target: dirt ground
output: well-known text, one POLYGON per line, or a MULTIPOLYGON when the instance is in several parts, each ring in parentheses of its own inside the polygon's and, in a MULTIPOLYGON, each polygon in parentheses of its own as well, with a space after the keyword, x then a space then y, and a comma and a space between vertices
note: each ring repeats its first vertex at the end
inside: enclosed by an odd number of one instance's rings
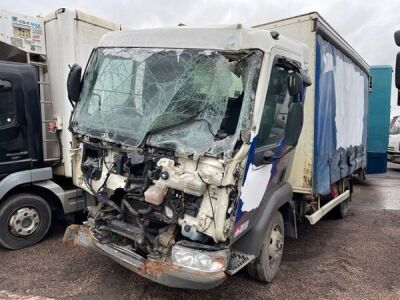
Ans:
POLYGON ((343 220, 326 219, 313 226, 301 224, 299 230, 299 240, 286 240, 283 262, 276 282, 269 284, 264 284, 251 280, 244 271, 228 279, 224 284, 210 291, 177 290, 165 287, 142 278, 127 270, 107 258, 81 248, 63 245, 61 241, 65 227, 61 225, 56 226, 45 240, 38 245, 18 251, 7 251, 0 248, 0 298, 11 299, 40 299, 46 297, 61 299, 144 299, 152 298, 161 299, 195 299, 214 298, 245 299, 250 298, 277 299, 306 299, 310 298, 329 299, 400 299, 400 166, 390 165, 387 174, 368 177, 367 181, 356 185, 349 217, 343 220))

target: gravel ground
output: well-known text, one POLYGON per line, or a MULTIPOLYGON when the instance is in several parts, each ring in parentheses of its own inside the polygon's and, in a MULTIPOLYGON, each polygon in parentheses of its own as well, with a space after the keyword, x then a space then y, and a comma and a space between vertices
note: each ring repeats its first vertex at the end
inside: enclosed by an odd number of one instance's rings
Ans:
POLYGON ((233 299, 253 298, 328 299, 400 299, 400 166, 391 165, 387 174, 369 177, 367 181, 356 185, 349 217, 344 220, 326 219, 313 226, 301 224, 299 230, 299 239, 286 241, 283 261, 279 275, 273 284, 265 284, 253 281, 243 272, 231 277, 219 287, 209 291, 196 291, 171 289, 142 278, 106 258, 81 248, 65 246, 61 242, 65 226, 58 224, 44 241, 38 245, 18 251, 7 251, 0 248, 0 299, 40 299, 46 297, 61 299, 142 299, 152 298, 165 299, 171 298, 178 299, 228 298, 233 299))

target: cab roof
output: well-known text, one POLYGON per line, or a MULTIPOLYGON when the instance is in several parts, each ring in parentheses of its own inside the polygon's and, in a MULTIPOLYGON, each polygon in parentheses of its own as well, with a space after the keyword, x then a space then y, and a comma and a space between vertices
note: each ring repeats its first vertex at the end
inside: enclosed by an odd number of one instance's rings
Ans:
POLYGON ((99 43, 99 47, 119 47, 160 48, 211 49, 215 50, 236 51, 251 49, 259 49, 269 53, 273 47, 284 49, 293 52, 298 52, 302 55, 305 62, 308 62, 308 50, 306 46, 300 42, 294 41, 281 35, 276 39, 272 38, 270 31, 262 29, 248 28, 244 28, 239 24, 236 25, 203 27, 181 26, 147 29, 140 29, 116 31, 105 34, 99 43))

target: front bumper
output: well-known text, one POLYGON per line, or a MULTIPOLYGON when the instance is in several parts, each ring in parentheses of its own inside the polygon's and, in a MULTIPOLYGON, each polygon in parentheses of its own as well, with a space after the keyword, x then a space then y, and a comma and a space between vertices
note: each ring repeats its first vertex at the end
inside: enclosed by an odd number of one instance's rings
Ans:
POLYGON ((68 227, 64 235, 63 242, 69 244, 77 245, 92 249, 100 253, 109 257, 118 263, 132 271, 144 277, 169 287, 195 289, 210 289, 215 287, 222 283, 226 278, 226 274, 222 271, 216 272, 205 272, 185 269, 168 262, 151 259, 146 259, 135 253, 117 245, 109 243, 103 244, 98 242, 93 236, 88 226, 74 224, 68 227))
POLYGON ((387 156, 387 160, 394 163, 400 163, 400 153, 398 152, 388 152, 387 156))

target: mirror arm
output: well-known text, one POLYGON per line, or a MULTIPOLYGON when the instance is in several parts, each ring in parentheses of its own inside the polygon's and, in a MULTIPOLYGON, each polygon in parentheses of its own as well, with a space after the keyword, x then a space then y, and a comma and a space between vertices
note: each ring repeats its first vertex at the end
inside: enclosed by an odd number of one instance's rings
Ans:
POLYGON ((273 160, 280 159, 289 153, 297 147, 295 146, 291 146, 282 153, 278 156, 275 156, 274 155, 273 160))

